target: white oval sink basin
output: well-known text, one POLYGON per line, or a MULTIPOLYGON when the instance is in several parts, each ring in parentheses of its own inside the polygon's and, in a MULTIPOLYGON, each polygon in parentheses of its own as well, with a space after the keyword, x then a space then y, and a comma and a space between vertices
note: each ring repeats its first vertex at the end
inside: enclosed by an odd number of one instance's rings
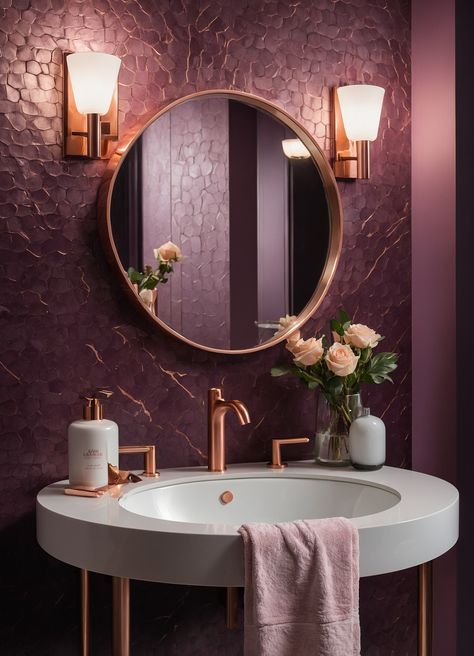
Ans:
POLYGON ((388 467, 375 472, 358 472, 349 468, 342 470, 327 469, 310 462, 296 462, 283 471, 270 470, 263 464, 231 465, 225 474, 212 474, 202 467, 162 470, 160 478, 126 486, 121 500, 107 496, 89 499, 64 495, 64 481, 44 488, 37 497, 37 536, 40 544, 50 555, 77 567, 113 576, 167 583, 231 587, 244 585, 243 544, 237 529, 244 522, 274 522, 337 516, 349 517, 359 531, 360 551, 360 576, 367 576, 399 570, 432 560, 452 547, 458 537, 458 492, 452 485, 439 479, 415 472, 388 467), (221 493, 231 491, 234 498, 227 504, 222 502, 221 493))
POLYGON ((255 522, 277 523, 301 519, 313 519, 343 516, 349 518, 359 517, 376 513, 389 509, 401 500, 396 491, 355 481, 329 480, 322 478, 295 478, 287 476, 278 476, 278 478, 228 478, 224 481, 216 480, 183 483, 143 489, 127 495, 118 502, 128 511, 148 517, 176 522, 204 524, 230 524, 238 527, 244 523, 255 522), (221 501, 221 494, 231 491, 233 498, 228 504, 221 501))

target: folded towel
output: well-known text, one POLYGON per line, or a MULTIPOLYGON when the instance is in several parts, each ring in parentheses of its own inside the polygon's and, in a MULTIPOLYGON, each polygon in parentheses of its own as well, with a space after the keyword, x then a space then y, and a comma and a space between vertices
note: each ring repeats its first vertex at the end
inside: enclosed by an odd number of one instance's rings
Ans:
POLYGON ((349 520, 342 518, 316 520, 299 520, 291 523, 269 524, 245 524, 239 530, 244 540, 245 562, 245 656, 360 656, 359 597, 359 566, 358 531, 349 520))

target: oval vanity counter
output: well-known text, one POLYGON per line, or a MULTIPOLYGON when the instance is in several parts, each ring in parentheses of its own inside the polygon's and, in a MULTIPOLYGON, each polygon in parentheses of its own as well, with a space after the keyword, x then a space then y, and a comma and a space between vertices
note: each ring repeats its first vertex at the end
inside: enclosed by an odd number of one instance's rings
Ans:
POLYGON ((203 467, 161 470, 161 478, 126 486, 120 500, 107 495, 97 499, 66 496, 63 491, 65 481, 45 487, 37 496, 37 535, 40 546, 53 557, 80 568, 117 577, 176 584, 231 587, 244 586, 243 544, 237 529, 244 522, 275 522, 336 516, 348 516, 358 528, 360 540, 360 576, 367 576, 405 569, 431 560, 443 554, 455 544, 458 536, 458 493, 455 487, 440 479, 416 472, 389 467, 373 472, 328 469, 309 462, 292 462, 285 470, 274 471, 261 464, 231 465, 224 474, 211 474, 203 467))

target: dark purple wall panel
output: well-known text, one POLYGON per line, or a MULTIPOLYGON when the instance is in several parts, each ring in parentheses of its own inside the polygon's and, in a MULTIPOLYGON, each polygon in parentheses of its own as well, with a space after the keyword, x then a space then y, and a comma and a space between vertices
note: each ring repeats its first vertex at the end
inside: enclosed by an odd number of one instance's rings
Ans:
MULTIPOLYGON (((327 325, 328 318, 342 305, 357 318, 387 336, 384 347, 402 352, 394 384, 370 392, 370 405, 387 423, 389 464, 410 465, 410 254, 409 15, 405 2, 301 0, 291 3, 261 0, 254 2, 109 1, 3 0, 0 16, 0 197, 3 220, 0 245, 2 348, 0 363, 2 426, 0 457, 3 566, 7 567, 0 584, 9 609, 3 614, 2 647, 9 654, 78 654, 77 582, 75 572, 43 555, 35 545, 33 515, 35 494, 43 485, 66 476, 66 426, 80 414, 79 393, 98 385, 108 385, 115 391, 106 413, 120 424, 122 443, 157 441, 159 467, 206 463, 206 389, 211 386, 224 386, 226 396, 245 400, 252 416, 252 426, 242 428, 228 422, 229 462, 267 459, 272 436, 314 432, 315 399, 292 381, 270 379, 269 367, 287 356, 282 346, 248 357, 225 357, 194 350, 151 328, 124 299, 105 262, 97 236, 96 198, 105 162, 65 162, 61 157, 61 50, 92 49, 111 51, 123 58, 120 95, 122 129, 143 122, 144 115, 158 109, 164 102, 201 89, 233 88, 258 94, 280 105, 313 132, 326 152, 330 145, 329 114, 330 87, 340 82, 369 81, 387 88, 379 140, 373 146, 373 174, 370 181, 340 184, 345 216, 344 249, 335 281, 316 318, 303 330, 307 336, 327 325)), ((137 654, 240 654, 240 634, 224 630, 220 592, 136 584, 135 589, 134 642, 137 654)), ((416 654, 413 574, 362 581, 362 611, 365 653, 375 656, 416 654)), ((97 583, 94 617, 95 639, 102 642, 93 653, 107 653, 108 589, 100 579, 97 583)), ((295 457, 310 455, 303 448, 295 457)))

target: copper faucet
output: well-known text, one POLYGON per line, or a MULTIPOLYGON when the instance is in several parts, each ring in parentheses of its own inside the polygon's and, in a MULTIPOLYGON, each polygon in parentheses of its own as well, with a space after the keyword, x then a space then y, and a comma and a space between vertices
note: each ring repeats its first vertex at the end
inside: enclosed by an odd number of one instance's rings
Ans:
POLYGON ((237 416, 241 425, 250 424, 250 417, 248 411, 244 404, 238 400, 225 401, 222 397, 222 393, 220 389, 216 388, 211 388, 208 392, 208 471, 213 472, 224 472, 226 468, 225 459, 224 421, 226 413, 230 410, 233 410, 237 416))
POLYGON ((281 449, 280 451, 282 445, 292 444, 309 443, 309 438, 304 437, 302 438, 288 438, 272 439, 272 460, 267 466, 272 469, 276 469, 280 470, 287 467, 287 463, 283 463, 281 459, 281 449))

